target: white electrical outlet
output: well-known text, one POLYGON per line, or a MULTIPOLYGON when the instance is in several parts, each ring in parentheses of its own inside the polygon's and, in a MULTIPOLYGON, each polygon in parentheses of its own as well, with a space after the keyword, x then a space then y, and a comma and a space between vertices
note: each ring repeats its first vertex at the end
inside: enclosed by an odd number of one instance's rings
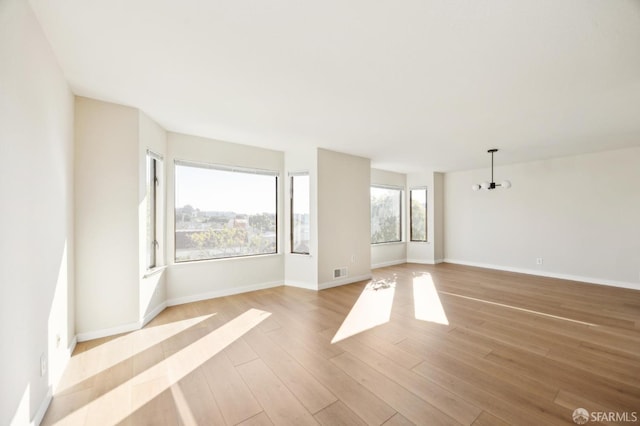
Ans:
POLYGON ((536 258, 536 265, 542 265, 543 263, 543 258, 539 257, 540 258, 536 258))
POLYGON ((47 372, 47 361, 46 354, 44 353, 42 353, 40 359, 40 373, 41 377, 45 376, 47 372))

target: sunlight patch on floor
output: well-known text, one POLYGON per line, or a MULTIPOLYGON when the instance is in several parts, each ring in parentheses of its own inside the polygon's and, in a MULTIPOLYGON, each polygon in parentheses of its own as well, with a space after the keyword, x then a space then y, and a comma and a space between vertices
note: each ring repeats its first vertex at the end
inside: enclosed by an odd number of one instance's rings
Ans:
POLYGON ((391 313, 395 292, 396 281, 379 280, 366 285, 358 299, 345 319, 336 334, 330 342, 335 343, 352 336, 377 326, 386 323, 390 320, 391 313))
POLYGON ((425 274, 413 278, 413 294, 415 318, 419 320, 427 321, 445 325, 449 325, 449 322, 437 291, 430 274, 425 274))
POLYGON ((109 391, 99 396, 86 405, 87 411, 80 408, 61 419, 56 423, 65 424, 117 424, 166 391, 173 385, 188 375, 271 315, 271 313, 256 309, 250 309, 177 352, 109 391), (137 393, 133 399, 133 388, 145 390, 137 393))
POLYGON ((121 363, 129 358, 165 341, 176 335, 209 319, 217 314, 214 313, 146 328, 118 337, 86 351, 73 356, 67 368, 60 383, 56 389, 56 393, 61 393, 79 384, 87 378, 101 373, 121 363))
POLYGON ((440 292, 443 294, 475 301, 511 309, 534 314, 551 318, 562 320, 584 325, 591 326, 597 326, 597 324, 590 323, 564 317, 527 309, 505 304, 500 303, 457 294, 446 292, 440 292))

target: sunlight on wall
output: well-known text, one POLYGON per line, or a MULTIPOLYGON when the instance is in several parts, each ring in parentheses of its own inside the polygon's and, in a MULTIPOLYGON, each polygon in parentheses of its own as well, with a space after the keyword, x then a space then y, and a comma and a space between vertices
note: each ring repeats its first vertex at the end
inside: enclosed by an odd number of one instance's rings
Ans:
POLYGON ((30 414, 30 406, 31 402, 30 393, 30 384, 28 383, 24 392, 23 393, 18 406, 11 421, 10 425, 12 426, 27 425, 31 423, 30 414))
POLYGON ((69 291, 68 261, 67 242, 65 242, 59 268, 57 281, 49 314, 48 323, 48 332, 47 336, 48 340, 47 356, 48 362, 48 385, 58 384, 67 364, 68 356, 68 346, 70 340, 68 334, 68 321, 69 309, 68 305, 69 291))
POLYGON ((192 372, 271 315, 271 313, 256 309, 250 309, 172 355, 105 393, 59 420, 61 424, 117 424, 169 389, 192 372))
POLYGON ((390 318, 395 292, 396 281, 388 282, 383 280, 369 283, 364 289, 332 340, 331 343, 335 343, 354 335, 377 326, 388 322, 390 318))
POLYGON ((449 325, 449 322, 430 274, 425 274, 413 278, 413 293, 415 316, 416 319, 445 325, 449 325))

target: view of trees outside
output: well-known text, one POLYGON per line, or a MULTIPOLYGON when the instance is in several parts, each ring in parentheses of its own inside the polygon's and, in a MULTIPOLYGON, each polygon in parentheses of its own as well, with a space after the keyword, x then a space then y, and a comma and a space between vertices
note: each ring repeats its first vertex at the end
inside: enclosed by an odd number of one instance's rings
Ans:
POLYGON ((292 253, 308 254, 310 241, 310 225, 309 218, 310 200, 309 193, 310 183, 308 174, 296 175, 291 176, 292 199, 291 202, 292 209, 291 220, 291 244, 291 249, 292 253))
POLYGON ((402 189, 378 187, 372 186, 371 189, 371 241, 373 244, 391 242, 397 242, 402 240, 401 225, 401 217, 402 189))
POLYGON ((411 230, 410 241, 427 241, 427 215, 426 211, 427 205, 427 188, 421 188, 419 189, 410 189, 410 216, 411 222, 410 226, 411 230))
POLYGON ((273 175, 255 174, 176 164, 175 256, 177 262, 273 253, 277 252, 276 203, 276 187, 277 177, 273 175))

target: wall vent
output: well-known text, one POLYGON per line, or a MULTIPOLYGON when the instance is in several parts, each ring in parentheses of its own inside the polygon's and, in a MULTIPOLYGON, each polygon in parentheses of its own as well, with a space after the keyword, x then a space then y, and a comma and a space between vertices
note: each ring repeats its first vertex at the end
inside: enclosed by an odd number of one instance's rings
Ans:
POLYGON ((335 279, 345 277, 348 275, 348 268, 344 267, 342 268, 340 268, 334 269, 333 274, 333 278, 335 279))

